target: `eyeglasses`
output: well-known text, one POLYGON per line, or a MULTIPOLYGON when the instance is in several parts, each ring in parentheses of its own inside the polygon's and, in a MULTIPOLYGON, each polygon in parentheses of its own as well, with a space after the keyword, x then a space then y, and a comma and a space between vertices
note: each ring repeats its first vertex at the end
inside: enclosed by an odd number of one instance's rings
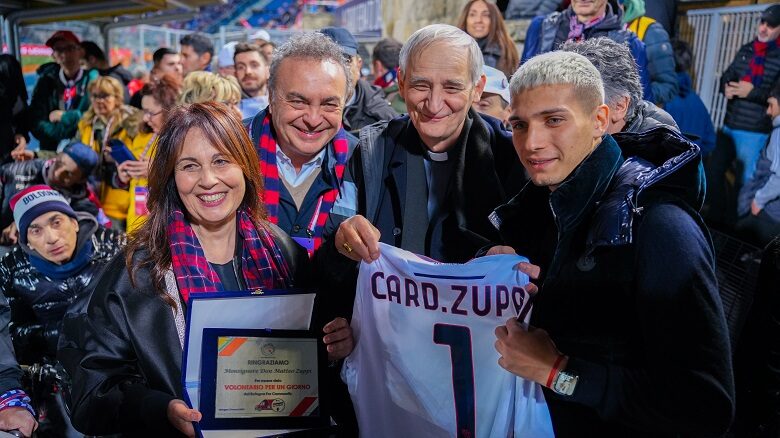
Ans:
POLYGON ((350 65, 352 62, 352 57, 347 55, 343 55, 344 60, 347 65, 350 65))
POLYGON ((157 116, 163 113, 165 111, 161 109, 160 111, 156 112, 152 112, 147 110, 143 110, 143 116, 146 117, 148 116, 150 118, 157 116))
POLYGON ((112 97, 113 97, 113 95, 107 94, 93 94, 92 97, 92 99, 96 101, 101 100, 106 100, 112 97))

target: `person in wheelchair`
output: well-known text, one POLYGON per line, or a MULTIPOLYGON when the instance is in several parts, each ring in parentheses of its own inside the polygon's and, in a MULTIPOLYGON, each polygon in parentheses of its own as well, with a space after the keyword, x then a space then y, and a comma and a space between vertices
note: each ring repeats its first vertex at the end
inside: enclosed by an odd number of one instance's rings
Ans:
POLYGON ((84 309, 89 297, 90 285, 101 269, 125 243, 124 233, 103 228, 91 214, 75 211, 61 194, 48 186, 38 185, 27 188, 15 195, 11 201, 15 222, 19 231, 19 244, 0 259, 0 366, 0 430, 16 430, 29 437, 37 426, 33 417, 38 411, 40 423, 37 436, 68 436, 72 428, 65 413, 61 393, 68 390, 67 378, 56 360, 57 345, 61 325, 66 314, 79 313, 84 309), (26 364, 27 379, 18 364, 26 364))

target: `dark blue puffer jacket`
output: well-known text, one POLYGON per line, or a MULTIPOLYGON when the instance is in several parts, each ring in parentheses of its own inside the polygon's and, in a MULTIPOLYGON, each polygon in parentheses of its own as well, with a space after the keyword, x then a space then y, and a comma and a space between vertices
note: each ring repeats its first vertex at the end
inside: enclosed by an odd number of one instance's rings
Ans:
POLYGON ((644 16, 636 19, 629 23, 629 30, 636 32, 640 39, 645 45, 648 68, 654 100, 657 105, 662 106, 674 98, 678 93, 678 83, 676 78, 674 53, 668 34, 661 24, 650 18, 644 16))

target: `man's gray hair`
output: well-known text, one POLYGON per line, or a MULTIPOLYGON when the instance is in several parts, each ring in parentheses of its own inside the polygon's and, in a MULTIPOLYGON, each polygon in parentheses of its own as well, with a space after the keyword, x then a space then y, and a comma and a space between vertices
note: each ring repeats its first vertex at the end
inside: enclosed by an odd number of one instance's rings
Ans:
POLYGON ((574 87, 575 94, 583 105, 585 109, 589 111, 604 103, 604 89, 601 77, 597 69, 584 56, 571 52, 555 51, 538 55, 525 62, 513 75, 510 84, 510 93, 513 101, 522 92, 542 86, 549 85, 570 85, 574 87))
MULTIPOLYGON (((351 71, 341 50, 340 46, 327 36, 319 32, 308 32, 294 36, 274 51, 270 67, 269 88, 271 94, 275 89, 278 69, 282 61, 287 58, 296 58, 317 61, 330 61, 340 66, 344 73, 346 80, 345 101, 349 99, 353 90, 351 88, 351 71)), ((296 74, 304 75, 308 72, 296 72, 296 74)))
POLYGON ((399 67, 402 72, 407 72, 411 65, 421 54, 427 48, 435 44, 442 44, 448 51, 455 50, 466 50, 467 57, 469 64, 469 78, 472 83, 476 83, 483 74, 483 56, 478 44, 470 35, 457 27, 445 24, 432 24, 419 29, 410 36, 401 49, 399 57, 399 67))
POLYGON ((635 117, 637 105, 643 98, 643 91, 637 64, 634 59, 627 44, 616 42, 606 37, 599 37, 577 42, 568 42, 562 45, 560 49, 566 51, 581 54, 591 62, 601 74, 604 87, 606 103, 612 106, 620 97, 629 97, 629 102, 625 118, 628 122, 635 117))

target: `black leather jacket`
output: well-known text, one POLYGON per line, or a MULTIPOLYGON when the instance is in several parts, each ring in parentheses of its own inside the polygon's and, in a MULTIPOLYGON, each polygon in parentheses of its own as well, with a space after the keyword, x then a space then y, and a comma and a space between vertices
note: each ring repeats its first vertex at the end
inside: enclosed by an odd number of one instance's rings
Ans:
MULTIPOLYGON (((59 354, 59 358, 73 380, 71 411, 72 424, 82 433, 93 435, 120 433, 126 436, 183 436, 168 423, 167 406, 171 400, 182 398, 181 368, 182 352, 172 309, 157 293, 146 272, 137 272, 135 287, 131 285, 124 254, 120 252, 107 266, 89 303, 87 315, 65 321, 59 354)), ((287 262, 297 287, 305 287, 308 275, 308 258, 306 252, 276 226, 271 225, 273 237, 287 262)))

